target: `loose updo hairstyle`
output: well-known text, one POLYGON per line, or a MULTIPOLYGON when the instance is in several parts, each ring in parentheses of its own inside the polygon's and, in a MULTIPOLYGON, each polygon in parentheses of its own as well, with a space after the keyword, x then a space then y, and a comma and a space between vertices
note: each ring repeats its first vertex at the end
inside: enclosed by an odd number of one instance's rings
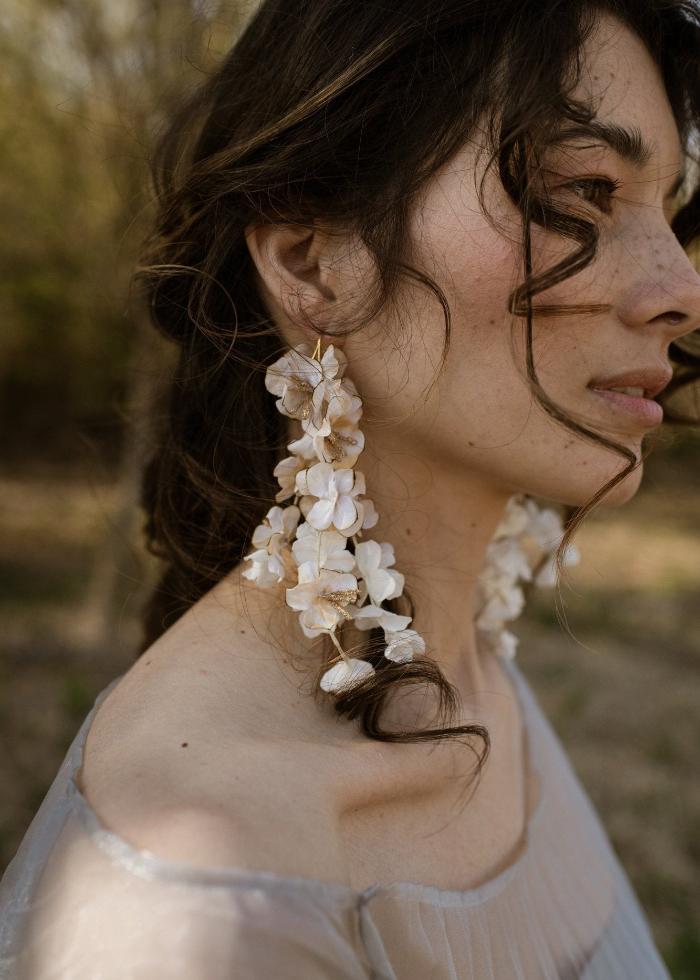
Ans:
MULTIPOLYGON (((640 36, 659 67, 690 167, 688 185, 671 227, 684 248, 691 246, 700 231, 697 154, 700 113, 700 8, 695 0, 406 0, 264 0, 222 63, 173 112, 158 137, 151 162, 157 216, 134 275, 156 329, 176 346, 176 369, 154 413, 156 441, 143 473, 142 496, 148 550, 163 561, 162 575, 144 610, 143 651, 242 560, 279 487, 272 470, 287 453, 287 424, 264 385, 265 369, 288 349, 261 299, 243 231, 253 223, 333 224, 355 230, 377 263, 377 282, 368 284, 367 323, 386 306, 407 278, 422 285, 442 307, 446 327, 440 372, 450 346, 451 312, 440 286, 411 262, 407 231, 412 207, 425 183, 466 143, 478 120, 487 119, 488 163, 522 216, 522 283, 510 293, 508 309, 525 335, 528 379, 534 397, 553 419, 581 437, 615 450, 627 461, 625 467, 580 508, 566 508, 565 533, 557 554, 557 570, 575 529, 600 499, 639 465, 632 450, 570 420, 538 384, 532 349, 532 316, 568 316, 608 311, 609 305, 532 305, 534 296, 585 268, 595 258, 599 229, 590 217, 555 205, 536 179, 542 155, 564 126, 574 125, 595 136, 595 107, 571 97, 582 71, 582 47, 603 12, 614 15, 640 36), (540 276, 532 276, 530 234, 532 222, 573 240, 570 255, 540 276)), ((478 724, 397 732, 382 728, 378 720, 389 695, 408 684, 435 684, 442 720, 454 720, 460 697, 430 657, 399 665, 384 659, 382 629, 370 630, 367 656, 377 673, 332 701, 338 714, 356 720, 368 738, 406 742, 477 735, 489 751, 488 731, 478 724)), ((675 377, 662 396, 667 423, 698 424, 666 405, 672 393, 700 378, 696 333, 669 347, 675 377)), ((317 677, 326 670, 336 650, 324 636, 317 677)), ((386 607, 412 616, 412 602, 406 592, 386 607)), ((478 198, 489 220, 481 182, 478 198)))

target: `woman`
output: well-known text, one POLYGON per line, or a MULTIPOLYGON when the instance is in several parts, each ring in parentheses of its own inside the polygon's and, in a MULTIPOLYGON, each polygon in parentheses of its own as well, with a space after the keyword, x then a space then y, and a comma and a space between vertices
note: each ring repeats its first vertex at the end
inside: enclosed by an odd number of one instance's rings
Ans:
POLYGON ((148 609, 143 649, 134 666, 98 697, 5 877, 0 891, 2 976, 29 978, 434 978, 662 978, 668 976, 629 882, 581 785, 514 660, 517 640, 505 627, 522 609, 524 591, 577 558, 571 532, 593 505, 620 506, 633 497, 642 480, 643 437, 661 423, 664 395, 697 376, 697 362, 681 342, 700 326, 700 277, 685 252, 697 228, 700 200, 688 162, 699 114, 700 12, 697 3, 649 0, 348 3, 338 0, 264 2, 225 62, 170 122, 155 161, 159 219, 140 270, 155 325, 180 347, 163 428, 143 481, 148 541, 167 567, 148 609))

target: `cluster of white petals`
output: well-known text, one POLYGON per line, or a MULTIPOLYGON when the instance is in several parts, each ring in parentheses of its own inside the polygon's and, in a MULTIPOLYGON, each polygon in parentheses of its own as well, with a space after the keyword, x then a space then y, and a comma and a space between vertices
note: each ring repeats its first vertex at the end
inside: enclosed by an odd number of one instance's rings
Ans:
MULTIPOLYGON (((265 589, 283 582, 288 606, 298 611, 301 628, 309 638, 328 632, 339 653, 339 660, 321 677, 322 690, 338 694, 374 675, 375 669, 368 661, 346 655, 335 634, 338 626, 351 619, 358 629, 382 628, 385 641, 384 657, 402 664, 425 652, 424 638, 409 626, 412 617, 392 613, 381 604, 403 594, 404 576, 393 567, 395 558, 392 544, 362 539, 362 533, 377 524, 378 514, 366 491, 364 474, 355 468, 365 440, 358 426, 363 406, 353 382, 343 374, 347 365, 345 354, 330 344, 319 359, 320 341, 314 349, 305 341, 267 368, 265 388, 277 397, 276 406, 283 415, 299 420, 304 435, 288 444, 289 455, 273 471, 280 485, 276 501, 252 536, 253 550, 244 558, 252 564, 241 574, 265 589), (354 552, 346 546, 352 537, 354 552), (278 505, 293 497, 286 507, 278 505)), ((478 584, 479 615, 476 624, 489 650, 513 657, 518 639, 504 629, 504 623, 519 616, 525 601, 517 579, 532 580, 532 569, 546 554, 548 561, 534 579, 538 585, 556 584, 549 558, 561 539, 562 527, 558 514, 552 509, 540 510, 531 499, 513 496, 488 550, 486 563, 478 584)), ((577 550, 570 545, 566 564, 579 560, 577 550)))
MULTIPOLYGON (((524 594, 519 581, 533 581, 538 587, 550 587, 556 584, 555 552, 560 544, 564 531, 560 514, 552 508, 541 508, 530 498, 523 494, 516 494, 509 499, 504 514, 487 548, 484 566, 477 581, 476 595, 477 611, 475 622, 483 649, 507 658, 514 658, 519 638, 504 627, 506 622, 516 619, 522 612, 525 602, 524 594), (533 577, 533 568, 537 566, 538 570, 533 577)), ((562 566, 574 565, 580 561, 580 551, 573 545, 567 545, 562 556, 562 566)))

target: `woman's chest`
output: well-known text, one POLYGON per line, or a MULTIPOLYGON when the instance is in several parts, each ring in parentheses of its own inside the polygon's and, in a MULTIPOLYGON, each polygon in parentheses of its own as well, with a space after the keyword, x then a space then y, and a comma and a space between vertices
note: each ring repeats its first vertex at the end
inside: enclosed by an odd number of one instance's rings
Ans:
POLYGON ((515 794, 483 799, 471 819, 467 802, 460 815, 457 804, 422 806, 417 800, 410 814, 387 810, 346 815, 342 837, 354 889, 361 890, 380 884, 380 894, 370 902, 370 913, 398 977, 441 976, 436 958, 445 958, 446 976, 488 975, 487 963, 494 967, 493 976, 510 976, 516 962, 526 977, 539 978, 556 976, 568 980, 579 977, 612 923, 617 901, 615 876, 605 849, 601 846, 586 814, 572 800, 567 805, 559 786, 548 796, 555 773, 537 771, 527 783, 525 812, 515 794), (483 965, 483 972, 473 972, 476 961, 483 965))

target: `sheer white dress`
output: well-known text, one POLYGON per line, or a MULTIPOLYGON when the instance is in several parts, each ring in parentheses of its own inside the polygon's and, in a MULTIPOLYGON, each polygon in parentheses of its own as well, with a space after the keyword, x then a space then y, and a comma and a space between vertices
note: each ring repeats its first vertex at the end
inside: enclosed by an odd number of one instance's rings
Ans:
POLYGON ((92 715, 120 677, 99 694, 0 883, 0 977, 4 980, 235 980, 498 980, 669 980, 668 972, 656 948, 645 916, 598 816, 516 661, 503 660, 521 704, 528 764, 539 779, 540 794, 515 862, 480 887, 453 891, 410 882, 371 886, 359 892, 344 884, 231 868, 206 868, 177 863, 136 848, 103 825, 74 782, 92 715))

